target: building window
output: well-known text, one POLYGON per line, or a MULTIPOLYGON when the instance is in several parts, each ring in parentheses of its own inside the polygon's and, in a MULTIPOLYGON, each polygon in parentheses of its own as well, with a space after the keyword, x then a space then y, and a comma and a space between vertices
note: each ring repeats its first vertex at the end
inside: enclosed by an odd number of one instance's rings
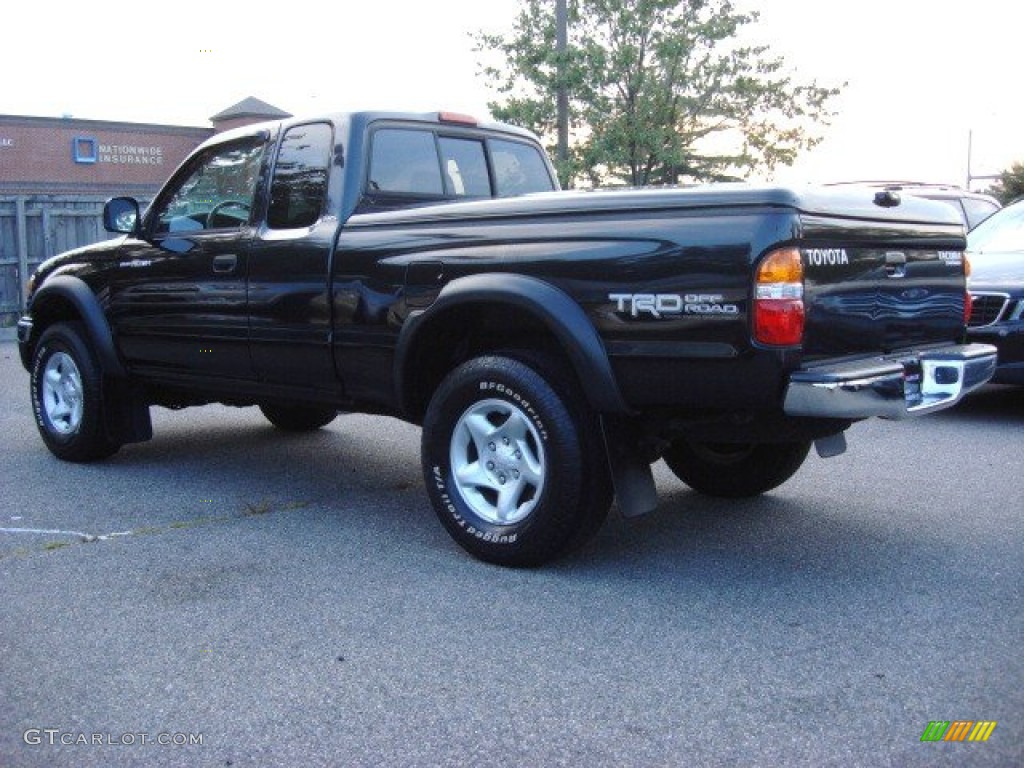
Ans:
POLYGON ((95 164, 98 159, 98 149, 96 139, 85 137, 75 137, 72 142, 72 153, 74 162, 81 164, 95 164))

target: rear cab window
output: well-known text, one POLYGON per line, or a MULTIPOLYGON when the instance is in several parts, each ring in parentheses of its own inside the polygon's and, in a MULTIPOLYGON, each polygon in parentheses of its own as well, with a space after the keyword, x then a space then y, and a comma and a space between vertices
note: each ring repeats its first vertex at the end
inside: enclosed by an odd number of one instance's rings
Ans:
POLYGON ((450 201, 514 196, 534 192, 553 191, 556 187, 540 149, 531 143, 489 136, 480 132, 454 132, 446 125, 385 125, 372 130, 364 200, 360 208, 365 211, 450 201))
POLYGON ((493 139, 490 143, 498 197, 507 197, 539 191, 550 191, 553 187, 546 164, 536 147, 525 143, 493 139))

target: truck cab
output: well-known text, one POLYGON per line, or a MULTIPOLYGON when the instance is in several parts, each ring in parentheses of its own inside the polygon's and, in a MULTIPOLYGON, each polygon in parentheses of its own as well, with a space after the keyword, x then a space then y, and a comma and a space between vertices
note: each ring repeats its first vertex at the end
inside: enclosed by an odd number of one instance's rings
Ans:
MULTIPOLYGON (((332 262, 339 224, 351 215, 552 190, 558 186, 547 158, 528 134, 508 127, 482 126, 464 116, 449 114, 358 113, 353 115, 237 129, 208 140, 178 169, 142 217, 131 199, 115 199, 107 208, 107 227, 128 234, 114 261, 106 265, 107 313, 121 358, 134 370, 188 383, 193 377, 223 382, 305 387, 324 399, 343 397, 344 383, 331 359, 330 341, 336 329, 379 311, 369 286, 347 287, 341 279, 330 294, 326 275, 351 273, 353 265, 332 262)), ((411 269, 408 283, 415 292, 431 270, 411 269)))

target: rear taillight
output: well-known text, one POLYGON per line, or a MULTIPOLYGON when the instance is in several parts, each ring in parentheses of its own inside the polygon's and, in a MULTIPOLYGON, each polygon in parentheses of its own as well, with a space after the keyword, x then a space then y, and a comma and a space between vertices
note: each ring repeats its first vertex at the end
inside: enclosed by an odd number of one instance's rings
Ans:
MULTIPOLYGON (((973 309, 973 298, 969 292, 965 290, 964 305, 964 324, 969 325, 973 309)), ((965 280, 970 277, 971 269, 970 263, 965 254, 963 258, 965 280)))
POLYGON ((774 346, 793 346, 802 343, 805 320, 803 296, 803 267, 800 252, 795 248, 784 248, 769 253, 762 261, 755 276, 753 329, 755 341, 774 346))

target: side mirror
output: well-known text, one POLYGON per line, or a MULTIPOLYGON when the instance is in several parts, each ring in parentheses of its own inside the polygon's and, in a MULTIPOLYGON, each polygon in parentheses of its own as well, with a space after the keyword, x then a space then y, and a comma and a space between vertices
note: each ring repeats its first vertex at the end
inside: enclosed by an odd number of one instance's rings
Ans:
POLYGON ((135 199, 130 197, 115 197, 106 202, 103 212, 103 218, 104 228, 109 232, 135 235, 137 233, 140 221, 139 205, 135 199))

